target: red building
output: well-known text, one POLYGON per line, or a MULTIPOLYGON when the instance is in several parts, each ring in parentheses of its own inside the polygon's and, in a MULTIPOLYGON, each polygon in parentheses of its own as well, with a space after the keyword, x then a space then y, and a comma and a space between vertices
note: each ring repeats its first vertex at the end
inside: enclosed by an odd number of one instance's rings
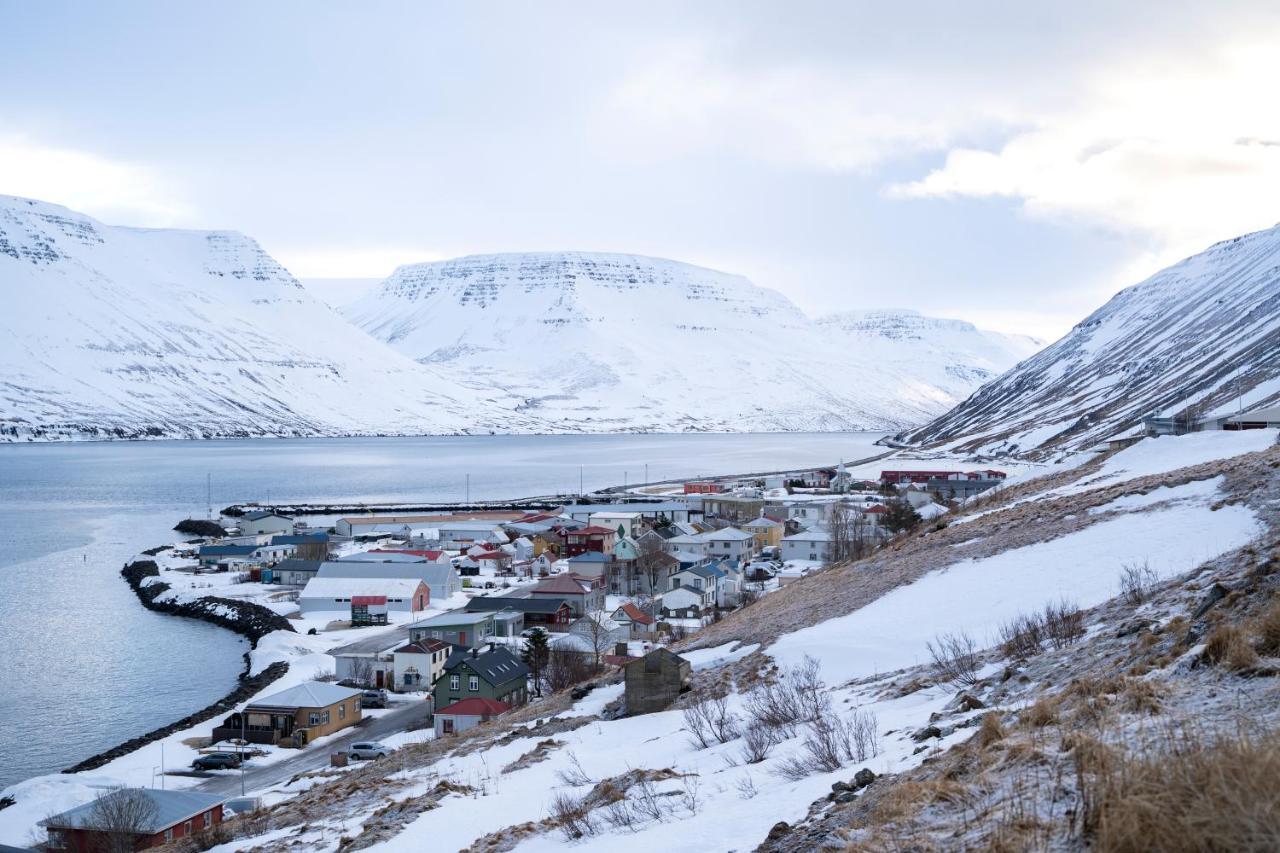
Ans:
POLYGON ((686 482, 683 487, 684 494, 711 494, 722 493, 726 490, 722 484, 709 481, 695 481, 693 482, 686 482))
POLYGON ((570 558, 586 552, 596 552, 612 554, 617 532, 611 529, 597 526, 589 526, 576 530, 565 530, 565 551, 564 556, 570 558))
POLYGON ((41 824, 48 831, 48 850, 78 853, 97 853, 102 850, 115 849, 122 828, 128 828, 134 839, 133 849, 140 850, 156 847, 212 828, 223 821, 223 797, 193 792, 134 788, 122 788, 103 795, 94 801, 45 819, 41 824))

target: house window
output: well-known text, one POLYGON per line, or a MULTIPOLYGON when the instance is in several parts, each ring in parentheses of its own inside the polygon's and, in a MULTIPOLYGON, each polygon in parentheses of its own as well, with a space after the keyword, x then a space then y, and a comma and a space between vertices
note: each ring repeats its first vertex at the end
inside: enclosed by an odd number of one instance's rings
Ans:
POLYGON ((472 692, 477 692, 479 689, 479 681, 478 677, 473 675, 469 677, 469 690, 472 692))
POLYGON ((213 823, 213 816, 212 812, 206 812, 203 816, 203 826, 206 830, 211 827, 213 823))
POLYGON ((346 713, 346 707, 345 703, 338 706, 338 716, 340 720, 345 719, 346 713))
MULTIPOLYGON (((173 829, 169 828, 164 831, 164 838, 166 842, 173 840, 174 834, 173 829)), ((53 841, 52 836, 49 840, 53 841)))
POLYGON ((460 687, 460 676, 455 674, 450 676, 450 680, 449 685, 451 690, 458 690, 460 687))
POLYGON ((191 820, 185 821, 183 831, 184 835, 191 835, 193 825, 191 820))

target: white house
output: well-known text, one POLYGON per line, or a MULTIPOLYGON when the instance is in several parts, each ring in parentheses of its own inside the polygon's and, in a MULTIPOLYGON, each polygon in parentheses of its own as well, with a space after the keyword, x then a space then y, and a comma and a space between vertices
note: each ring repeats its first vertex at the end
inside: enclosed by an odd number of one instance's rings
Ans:
POLYGON ((569 628, 569 636, 576 639, 566 643, 582 651, 598 654, 611 654, 618 643, 626 643, 630 638, 630 625, 624 625, 601 613, 589 613, 574 621, 569 628))
POLYGON ((429 690, 442 673, 452 648, 449 643, 436 639, 424 638, 396 647, 392 653, 394 668, 394 689, 401 692, 410 691, 429 690))
POLYGON ((430 593, 425 583, 418 578, 354 577, 325 577, 321 574, 309 581, 299 595, 300 612, 305 616, 318 612, 335 611, 351 611, 352 597, 369 596, 385 596, 387 612, 410 615, 427 608, 430 600, 430 593))
POLYGON ((705 543, 704 552, 708 558, 737 560, 745 562, 749 560, 754 551, 755 538, 752 534, 745 531, 730 527, 712 531, 702 534, 705 543))
POLYGON ((666 539, 666 546, 669 553, 673 554, 692 554, 701 557, 705 557, 707 552, 707 540, 704 534, 698 533, 686 533, 666 539))
POLYGON ((690 522, 692 514, 700 517, 700 510, 692 508, 688 502, 680 501, 665 501, 644 503, 585 504, 567 505, 561 508, 560 515, 585 524, 590 522, 591 516, 602 513, 618 513, 635 514, 652 521, 663 519, 673 522, 690 522))
POLYGON ((829 562, 832 556, 832 546, 831 535, 821 527, 815 527, 790 536, 784 537, 781 541, 782 549, 781 556, 784 561, 801 560, 829 562))
POLYGON ((430 590, 430 601, 444 607, 448 598, 461 592, 461 578, 449 562, 417 562, 399 563, 330 561, 323 563, 317 573, 318 578, 338 577, 343 578, 388 578, 417 579, 423 581, 430 590))
MULTIPOLYGON (((700 594, 699 607, 704 609, 715 605, 717 601, 717 588, 721 572, 712 566, 701 565, 679 570, 671 575, 668 582, 671 590, 677 590, 682 588, 694 590, 700 594)), ((664 592, 664 602, 666 597, 664 592)))
POLYGON ((243 534, 248 535, 279 534, 292 532, 294 523, 292 518, 267 511, 253 511, 244 514, 239 520, 238 525, 243 534))
POLYGON ((598 526, 616 531, 621 528, 624 536, 633 536, 640 532, 643 520, 642 514, 638 512, 604 511, 590 514, 588 521, 590 526, 598 526))
POLYGON ((705 592, 690 587, 684 586, 670 590, 662 595, 659 601, 660 612, 664 618, 698 618, 708 606, 705 592))

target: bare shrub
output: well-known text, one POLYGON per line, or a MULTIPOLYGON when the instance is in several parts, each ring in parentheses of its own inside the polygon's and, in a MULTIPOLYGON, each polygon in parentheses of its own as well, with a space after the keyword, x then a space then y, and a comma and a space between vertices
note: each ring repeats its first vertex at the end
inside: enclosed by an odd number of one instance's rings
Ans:
POLYGON ((548 652, 544 675, 548 688, 553 692, 568 688, 594 677, 597 671, 590 655, 567 649, 554 647, 548 652))
POLYGON ((666 815, 668 810, 664 801, 664 797, 657 789, 653 782, 646 776, 638 780, 629 793, 634 812, 643 819, 655 821, 661 821, 666 815))
POLYGON ((825 684, 821 677, 819 663, 813 658, 807 655, 802 663, 786 671, 779 680, 765 684, 751 693, 747 701, 747 712, 754 721, 766 726, 785 738, 793 737, 797 724, 811 720, 820 713, 826 700, 825 684))
POLYGON ((1011 620, 1002 624, 999 630, 1001 654, 1011 659, 1026 659, 1040 653, 1042 649, 1043 631, 1040 619, 1035 615, 1020 615, 1011 620))
POLYGON ((1085 635, 1084 614, 1078 606, 1064 599, 1055 604, 1051 603, 1046 605, 1042 617, 1043 634, 1054 649, 1062 649, 1074 643, 1085 635))
POLYGON ((633 810, 629 801, 624 798, 611 803, 603 810, 603 820, 615 829, 623 829, 631 831, 636 831, 641 821, 639 817, 633 810))
POLYGON ((833 710, 828 702, 823 712, 807 723, 805 735, 800 752, 789 757, 779 765, 777 772, 784 778, 795 781, 817 772, 829 772, 839 769, 845 761, 863 761, 879 752, 878 725, 875 715, 869 712, 855 712, 852 718, 845 718, 833 710))
POLYGON ((696 774, 688 774, 681 779, 681 788, 677 795, 680 803, 690 816, 698 814, 702 801, 700 794, 700 780, 696 774))
POLYGON ((735 785, 741 799, 747 800, 752 799, 759 794, 758 789, 751 776, 748 772, 738 779, 735 785))
POLYGON ((727 697, 721 696, 702 696, 685 708, 683 714, 686 729, 689 731, 693 744, 699 748, 706 748, 715 743, 726 743, 738 736, 738 717, 729 710, 727 697))
POLYGON ((1230 624, 1222 624, 1213 630, 1206 639, 1203 659, 1208 663, 1221 665, 1236 672, 1258 664, 1258 655, 1248 641, 1246 634, 1240 627, 1230 624))
POLYGON ((775 730, 767 725, 757 720, 749 724, 743 729, 742 736, 743 741, 740 752, 743 761, 749 764, 762 762, 767 758, 771 749, 776 743, 775 730))
POLYGON ((972 686, 979 680, 977 675, 980 663, 980 659, 975 642, 967 633, 962 631, 952 634, 941 634, 927 645, 932 658, 935 675, 941 680, 951 682, 965 686, 972 686))
POLYGON ((593 781, 585 771, 575 753, 571 751, 567 753, 568 766, 557 771, 556 775, 561 784, 571 787, 577 787, 589 784, 593 781))
POLYGON ((1141 604, 1148 598, 1153 587, 1159 583, 1159 577, 1157 572, 1151 568, 1147 560, 1140 563, 1127 563, 1122 566, 1120 578, 1120 595, 1128 603, 1135 606, 1141 604))
POLYGON ((1211 740, 1185 727, 1168 730, 1158 749, 1145 749, 1135 755, 1113 754, 1106 760, 1078 760, 1078 776, 1083 804, 1081 830, 1093 849, 1118 853, 1158 850, 1179 853, 1198 851, 1259 851, 1280 849, 1280 799, 1274 795, 1274 781, 1280 777, 1280 737, 1275 731, 1259 736, 1239 734, 1211 740))
POLYGON ((565 792, 558 792, 553 795, 549 817, 550 821, 559 829, 566 839, 571 841, 595 835, 597 828, 590 813, 576 798, 565 792))

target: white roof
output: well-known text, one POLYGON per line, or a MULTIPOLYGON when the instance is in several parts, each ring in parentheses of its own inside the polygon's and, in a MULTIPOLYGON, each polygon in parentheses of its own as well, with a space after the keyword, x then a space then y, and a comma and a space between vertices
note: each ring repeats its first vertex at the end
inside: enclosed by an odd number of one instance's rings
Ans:
POLYGON ((782 524, 769 518, 763 516, 748 522, 743 526, 747 527, 768 528, 784 526, 782 524))
POLYGON ((316 598, 333 599, 367 595, 382 595, 391 598, 410 598, 424 581, 419 578, 396 578, 374 577, 351 578, 343 577, 315 577, 310 580, 300 594, 301 599, 316 598))
POLYGON ((738 541, 742 541, 754 538, 750 533, 733 528, 726 528, 709 532, 703 535, 705 541, 723 540, 738 541))
POLYGON ((360 690, 322 682, 306 682, 249 703, 248 707, 294 707, 299 708, 324 707, 361 694, 360 690))
POLYGON ((793 535, 784 537, 782 541, 794 541, 798 542, 821 541, 831 541, 831 535, 825 530, 815 528, 793 535))

